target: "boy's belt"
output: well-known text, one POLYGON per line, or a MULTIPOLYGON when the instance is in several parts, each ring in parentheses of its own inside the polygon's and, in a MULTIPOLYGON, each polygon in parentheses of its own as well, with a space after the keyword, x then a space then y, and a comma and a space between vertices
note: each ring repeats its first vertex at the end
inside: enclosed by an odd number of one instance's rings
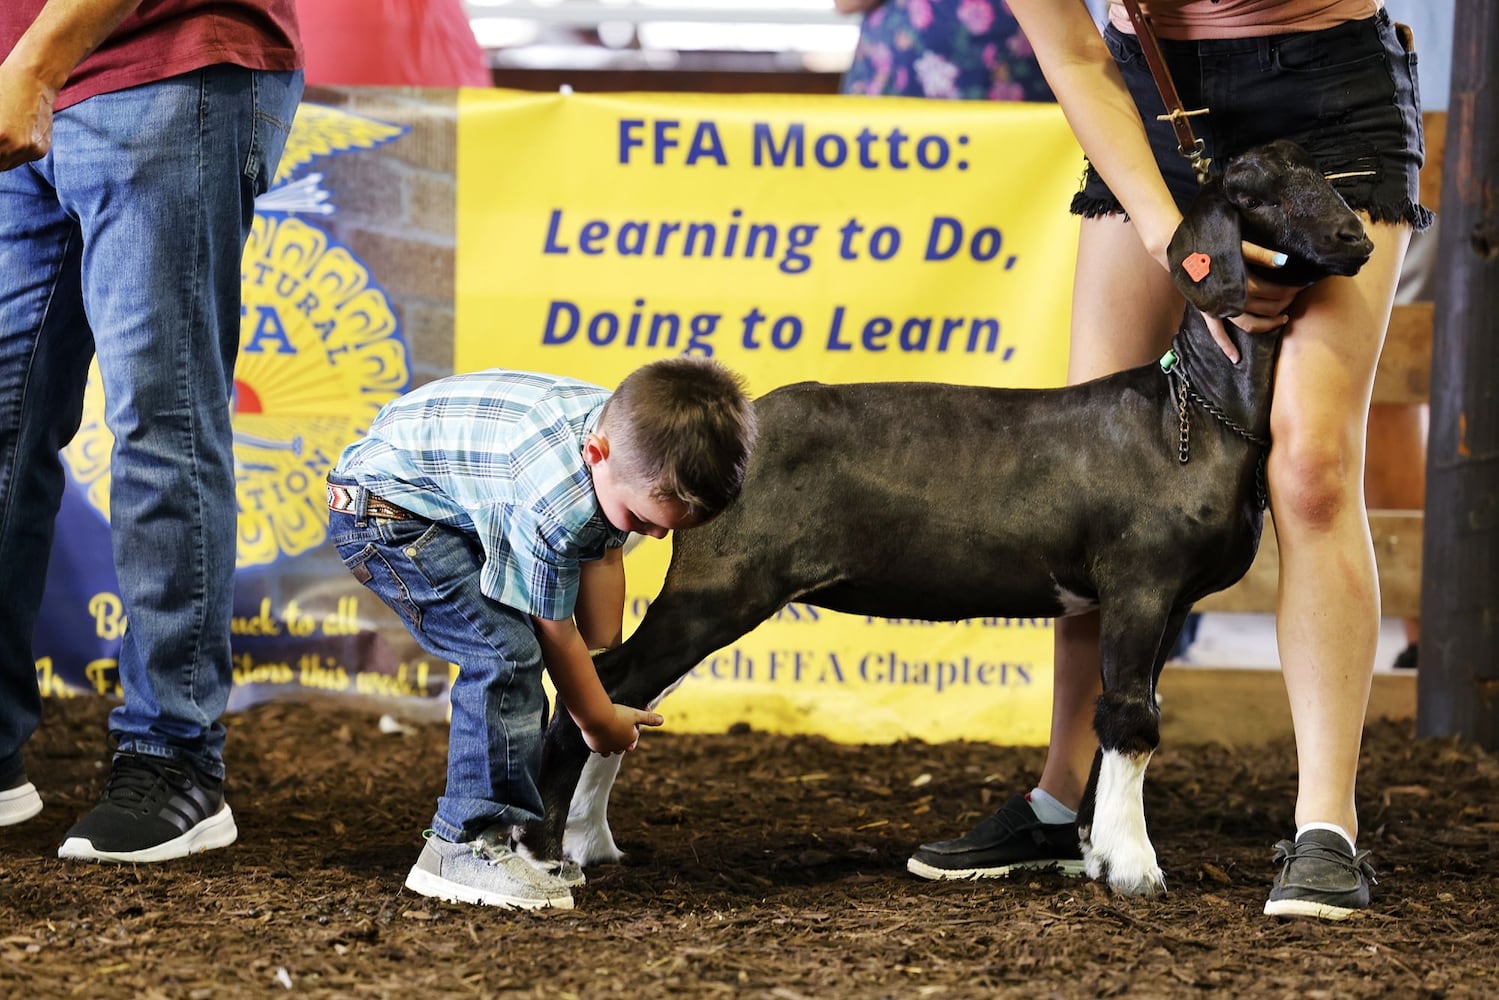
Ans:
MULTIPOLYGON (((396 520, 416 520, 417 516, 365 490, 365 515, 372 518, 396 520)), ((362 488, 337 485, 329 483, 327 487, 328 506, 330 510, 346 513, 357 516, 357 494, 362 488)))

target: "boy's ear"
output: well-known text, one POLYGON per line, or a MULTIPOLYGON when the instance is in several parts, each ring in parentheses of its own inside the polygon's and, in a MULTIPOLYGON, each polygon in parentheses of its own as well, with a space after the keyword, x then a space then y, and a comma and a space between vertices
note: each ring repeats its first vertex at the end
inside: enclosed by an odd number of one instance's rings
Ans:
POLYGON ((1215 189, 1209 187, 1195 198, 1168 246, 1168 257, 1174 282, 1183 295, 1196 307, 1209 315, 1227 318, 1242 313, 1247 301, 1246 278, 1242 254, 1240 219, 1232 204, 1215 189))
POLYGON ((609 452, 609 443, 607 437, 596 433, 591 433, 586 436, 583 449, 583 455, 586 463, 591 466, 608 458, 609 452))

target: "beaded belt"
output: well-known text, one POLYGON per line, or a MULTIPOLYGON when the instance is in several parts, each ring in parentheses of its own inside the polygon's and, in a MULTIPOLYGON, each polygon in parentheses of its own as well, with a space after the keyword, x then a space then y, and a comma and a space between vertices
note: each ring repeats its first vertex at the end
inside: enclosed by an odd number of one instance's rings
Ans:
MULTIPOLYGON (((397 520, 415 520, 417 516, 377 496, 366 491, 365 514, 370 518, 397 520)), ((330 510, 357 515, 358 511, 356 502, 358 487, 349 487, 328 483, 327 488, 328 506, 330 510)))

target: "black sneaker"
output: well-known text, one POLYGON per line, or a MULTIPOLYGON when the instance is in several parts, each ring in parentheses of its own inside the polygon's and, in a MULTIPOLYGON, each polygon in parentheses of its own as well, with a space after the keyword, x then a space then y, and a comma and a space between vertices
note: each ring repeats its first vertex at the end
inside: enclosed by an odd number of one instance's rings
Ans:
POLYGON ((1368 860, 1369 851, 1352 853, 1345 839, 1334 831, 1315 829, 1301 834, 1295 841, 1283 840, 1276 844, 1274 862, 1281 866, 1263 913, 1274 916, 1302 916, 1333 920, 1346 919, 1367 908, 1370 902, 1369 884, 1375 883, 1374 871, 1368 860))
POLYGON ((114 758, 109 779, 98 805, 70 829, 57 854, 61 858, 127 862, 160 862, 230 845, 236 840, 237 830, 232 813, 223 797, 223 781, 203 773, 186 761, 119 752, 114 758))
POLYGON ((0 779, 0 827, 18 824, 37 815, 42 810, 43 804, 35 788, 28 780, 23 770, 19 771, 8 779, 0 779))
POLYGON ((910 873, 929 880, 951 880, 1002 877, 1015 870, 1054 869, 1066 875, 1081 875, 1084 868, 1075 823, 1046 824, 1037 819, 1025 795, 1017 794, 969 833, 960 838, 921 845, 908 860, 907 868, 910 873))

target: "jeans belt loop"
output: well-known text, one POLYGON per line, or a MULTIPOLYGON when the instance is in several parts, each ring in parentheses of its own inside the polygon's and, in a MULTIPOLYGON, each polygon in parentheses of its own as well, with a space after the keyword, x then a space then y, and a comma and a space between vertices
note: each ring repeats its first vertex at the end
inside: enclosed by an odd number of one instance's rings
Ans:
POLYGON ((369 519, 368 508, 369 492, 366 488, 355 486, 354 494, 355 509, 353 513, 357 527, 362 529, 366 527, 369 519))
POLYGON ((369 517, 368 508, 370 493, 365 489, 355 484, 334 483, 331 479, 327 482, 328 506, 330 510, 347 513, 354 519, 356 526, 362 529, 367 527, 369 517))

